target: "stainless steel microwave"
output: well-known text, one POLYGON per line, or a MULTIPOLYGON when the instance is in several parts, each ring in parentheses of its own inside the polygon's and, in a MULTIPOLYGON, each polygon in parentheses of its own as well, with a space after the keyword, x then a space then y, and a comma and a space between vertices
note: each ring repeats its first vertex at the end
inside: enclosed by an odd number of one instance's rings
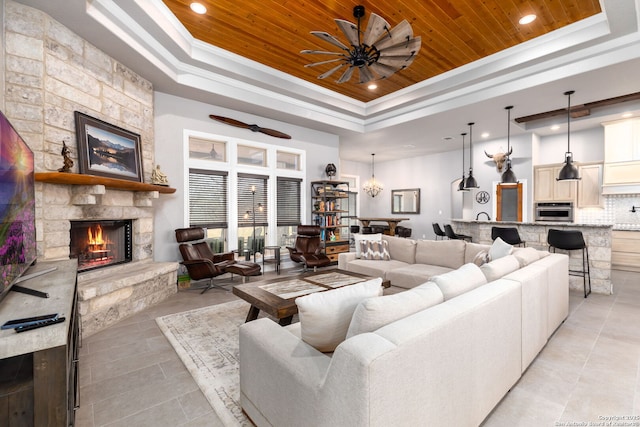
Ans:
POLYGON ((539 202, 535 204, 535 221, 564 222, 574 222, 574 207, 572 202, 539 202))

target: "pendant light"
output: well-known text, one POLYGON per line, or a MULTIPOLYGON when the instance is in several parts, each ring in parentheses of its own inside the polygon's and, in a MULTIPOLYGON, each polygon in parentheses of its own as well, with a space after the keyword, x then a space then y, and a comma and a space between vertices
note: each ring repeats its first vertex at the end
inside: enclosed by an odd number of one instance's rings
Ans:
POLYGON ((363 187, 364 191, 372 197, 376 197, 383 189, 383 185, 376 181, 374 173, 374 158, 375 154, 371 154, 372 158, 372 176, 370 180, 366 182, 363 187))
POLYGON ((575 91, 571 90, 564 93, 568 98, 567 117, 567 151, 565 154, 565 164, 560 171, 557 180, 580 180, 580 179, 577 167, 573 164, 572 153, 570 150, 570 120, 571 96, 575 91))
POLYGON ((466 188, 465 189, 466 179, 465 181, 464 164, 464 150, 465 146, 464 144, 466 133, 461 133, 462 139, 462 178, 459 184, 457 191, 467 192, 470 190, 466 188))
POLYGON ((508 111, 507 134, 507 141, 506 164, 506 168, 505 172, 501 175, 501 184, 517 183, 518 181, 511 167, 511 161, 510 157, 511 153, 510 140, 510 112, 513 106, 508 106, 504 108, 508 111))
POLYGON ((469 127, 470 143, 470 160, 469 175, 466 180, 464 188, 466 189, 479 188, 479 186, 476 180, 473 176, 473 162, 472 139, 472 126, 476 123, 470 122, 472 123, 468 123, 469 127))

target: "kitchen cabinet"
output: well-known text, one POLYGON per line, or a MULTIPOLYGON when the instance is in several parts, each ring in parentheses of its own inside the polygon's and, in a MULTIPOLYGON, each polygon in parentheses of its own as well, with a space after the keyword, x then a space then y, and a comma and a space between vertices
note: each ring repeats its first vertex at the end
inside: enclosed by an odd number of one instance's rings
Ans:
POLYGON ((557 201, 572 202, 576 202, 577 186, 576 181, 556 181, 563 164, 557 165, 542 165, 534 167, 534 202, 552 202, 557 201))
POLYGON ((603 186, 630 185, 640 185, 640 119, 629 119, 627 120, 606 123, 604 124, 605 144, 605 154, 603 176, 603 186))
POLYGON ((640 231, 616 230, 612 230, 612 237, 611 258, 612 268, 622 270, 640 272, 640 231))
POLYGON ((592 164, 580 164, 578 168, 581 179, 578 183, 577 200, 577 208, 603 207, 602 186, 602 179, 603 163, 594 163, 592 164))

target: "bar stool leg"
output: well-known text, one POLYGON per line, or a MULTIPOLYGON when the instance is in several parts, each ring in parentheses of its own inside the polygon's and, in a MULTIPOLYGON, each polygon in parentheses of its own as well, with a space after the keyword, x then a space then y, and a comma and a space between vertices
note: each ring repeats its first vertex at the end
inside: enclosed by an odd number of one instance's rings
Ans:
POLYGON ((590 266, 588 252, 588 248, 584 247, 586 248, 583 248, 583 275, 584 293, 584 297, 587 298, 587 297, 591 292, 590 268, 590 266), (587 275, 588 277, 589 290, 587 293, 587 283, 586 285, 587 275), (586 254, 586 269, 585 266, 585 252, 586 254))

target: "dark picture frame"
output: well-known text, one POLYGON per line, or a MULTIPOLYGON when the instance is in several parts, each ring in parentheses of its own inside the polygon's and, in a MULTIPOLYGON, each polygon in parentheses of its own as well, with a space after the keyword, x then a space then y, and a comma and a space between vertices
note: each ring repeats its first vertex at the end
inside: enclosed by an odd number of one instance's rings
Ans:
POLYGON ((78 149, 79 167, 80 173, 85 174, 143 182, 143 175, 141 159, 141 139, 140 135, 77 111, 74 112, 78 149))

